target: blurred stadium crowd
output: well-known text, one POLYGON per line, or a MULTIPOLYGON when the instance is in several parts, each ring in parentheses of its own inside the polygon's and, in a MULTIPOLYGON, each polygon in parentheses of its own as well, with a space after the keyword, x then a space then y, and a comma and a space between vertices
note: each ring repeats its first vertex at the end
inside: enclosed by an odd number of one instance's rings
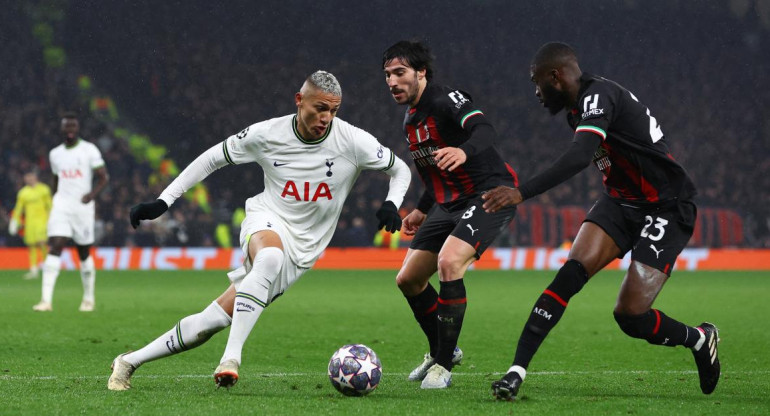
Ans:
MULTIPOLYGON (((309 11, 321 21, 350 23, 327 40, 328 33, 294 35, 282 30, 296 13, 291 2, 278 2, 253 15, 202 3, 179 19, 180 7, 171 1, 145 8, 118 4, 108 10, 91 10, 77 2, 51 4, 22 2, 6 8, 0 19, 0 61, 0 223, 4 228, 25 171, 38 170, 44 183, 52 183, 47 152, 59 142, 59 115, 69 109, 81 115, 82 137, 99 145, 112 179, 97 201, 97 246, 225 246, 235 244, 244 200, 262 190, 262 174, 257 166, 228 167, 210 177, 158 221, 135 232, 127 222, 129 206, 155 198, 176 173, 201 152, 253 122, 294 112, 293 95, 306 75, 316 69, 326 69, 339 77, 344 93, 340 117, 371 132, 410 163, 400 128, 404 109, 391 102, 380 68, 380 52, 397 40, 422 34, 437 55, 437 81, 468 90, 497 128, 500 149, 523 180, 533 175, 566 148, 571 134, 561 115, 554 119, 538 106, 528 75, 529 58, 542 42, 558 39, 573 44, 580 55, 583 70, 604 75, 625 85, 649 106, 661 124, 675 156, 688 169, 698 186, 701 211, 715 213, 710 227, 729 229, 697 243, 718 246, 770 247, 770 122, 765 114, 770 105, 770 59, 770 9, 752 1, 720 1, 692 8, 691 1, 669 1, 662 7, 638 13, 645 2, 627 1, 593 11, 608 24, 581 28, 567 12, 565 0, 543 3, 557 12, 525 15, 506 11, 508 2, 478 2, 476 13, 445 13, 441 19, 405 18, 400 27, 420 27, 413 32, 375 31, 378 12, 387 12, 387 2, 372 1, 373 12, 365 15, 319 7, 309 11), (725 217, 738 226, 725 227, 725 217), (229 24, 210 25, 219 20, 229 24)), ((497 245, 558 244, 577 228, 564 209, 580 217, 602 191, 601 175, 590 167, 571 181, 523 205, 519 217, 497 245), (536 226, 563 228, 538 239, 532 222, 538 212, 557 212, 556 218, 536 226)), ((371 246, 376 222, 373 213, 386 193, 387 176, 364 173, 349 198, 332 246, 371 246)), ((415 174, 404 209, 412 208, 423 190, 415 174)), ((20 239, 1 234, 0 245, 21 245, 20 239)))

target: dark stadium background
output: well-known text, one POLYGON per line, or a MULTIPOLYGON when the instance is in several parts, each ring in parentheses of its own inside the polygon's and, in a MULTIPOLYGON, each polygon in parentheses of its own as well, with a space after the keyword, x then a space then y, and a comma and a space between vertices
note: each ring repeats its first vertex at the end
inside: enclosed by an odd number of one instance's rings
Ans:
MULTIPOLYGON (((0 15, 0 225, 4 230, 25 170, 38 169, 44 182, 51 183, 47 152, 61 141, 57 136, 59 116, 70 109, 81 114, 84 138, 96 143, 103 152, 112 181, 97 201, 97 246, 201 246, 222 244, 228 234, 237 243, 237 208, 262 188, 262 173, 256 165, 227 167, 212 175, 192 199, 181 199, 158 223, 134 233, 126 221, 130 205, 155 198, 174 175, 202 151, 254 122, 294 112, 293 95, 306 75, 319 68, 337 74, 343 89, 342 118, 369 131, 409 162, 401 129, 404 108, 392 103, 380 68, 382 50, 400 39, 420 38, 429 44, 437 58, 436 81, 468 90, 498 130, 500 150, 525 180, 544 167, 566 147, 572 136, 561 114, 554 119, 538 105, 528 73, 529 59, 542 43, 556 39, 572 44, 580 55, 582 69, 616 80, 634 92, 659 121, 676 158, 689 170, 699 189, 700 225, 691 246, 770 247, 770 83, 770 2, 748 0, 575 2, 565 1, 514 2, 499 0, 475 1, 377 1, 138 2, 58 1, 9 1, 0 15)), ((522 206, 518 218, 496 244, 555 246, 570 238, 582 214, 601 192, 601 175, 591 166, 571 181, 522 206)), ((333 245, 371 246, 376 222, 373 214, 387 190, 387 176, 365 172, 347 202, 333 245)), ((422 189, 416 175, 405 204, 413 207, 422 189)), ((1 233, 0 246, 21 246, 21 239, 1 233)))

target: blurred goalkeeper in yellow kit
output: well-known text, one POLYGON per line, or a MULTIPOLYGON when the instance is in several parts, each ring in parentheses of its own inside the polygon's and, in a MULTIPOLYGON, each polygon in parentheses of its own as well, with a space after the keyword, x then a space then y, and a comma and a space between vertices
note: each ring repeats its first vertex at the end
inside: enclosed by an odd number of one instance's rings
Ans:
POLYGON ((23 219, 23 240, 29 250, 30 270, 24 275, 24 279, 33 279, 37 277, 39 272, 39 264, 46 255, 47 223, 51 209, 52 201, 50 188, 45 184, 38 181, 37 175, 34 171, 24 174, 24 180, 25 186, 20 189, 17 195, 17 200, 9 224, 9 234, 16 235, 19 231, 23 219))

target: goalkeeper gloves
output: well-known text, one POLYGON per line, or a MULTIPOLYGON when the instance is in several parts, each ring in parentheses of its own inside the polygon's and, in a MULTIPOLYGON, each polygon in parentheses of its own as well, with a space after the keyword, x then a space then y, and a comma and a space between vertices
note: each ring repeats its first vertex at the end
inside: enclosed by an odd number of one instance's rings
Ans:
POLYGON ((376 217, 379 219, 378 230, 384 227, 386 231, 393 233, 401 229, 402 220, 394 203, 390 201, 385 201, 376 213, 376 217))
POLYGON ((141 203, 132 207, 130 211, 130 223, 135 230, 140 224, 140 220, 151 220, 157 218, 168 210, 168 205, 162 200, 159 199, 153 202, 141 203))

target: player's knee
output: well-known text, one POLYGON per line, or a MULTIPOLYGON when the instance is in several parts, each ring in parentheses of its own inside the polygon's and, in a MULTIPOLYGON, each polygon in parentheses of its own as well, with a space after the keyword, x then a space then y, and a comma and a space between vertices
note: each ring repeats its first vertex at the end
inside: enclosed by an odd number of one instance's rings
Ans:
POLYGON ((574 294, 577 294, 588 281, 588 275, 583 265, 578 260, 570 259, 560 268, 551 284, 548 287, 549 290, 559 296, 564 302, 568 302, 574 294))
POLYGON ((650 341, 653 335, 656 320, 651 310, 642 314, 632 315, 619 312, 614 312, 613 314, 616 321, 621 330, 626 334, 631 337, 650 341))
POLYGON ((440 253, 437 260, 438 272, 441 280, 456 280, 457 278, 461 278, 465 271, 468 259, 463 258, 455 254, 444 253, 440 253))
POLYGON ((266 274, 276 276, 280 271, 283 264, 284 254, 282 250, 276 247, 264 247, 257 252, 254 262, 254 267, 258 268, 266 274))
POLYGON ((424 289, 430 276, 426 278, 414 274, 403 268, 398 273, 396 277, 396 283, 399 289, 406 296, 415 296, 421 293, 424 289))
POLYGON ((395 280, 397 286, 402 292, 408 287, 412 284, 410 281, 403 268, 397 273, 395 280))

